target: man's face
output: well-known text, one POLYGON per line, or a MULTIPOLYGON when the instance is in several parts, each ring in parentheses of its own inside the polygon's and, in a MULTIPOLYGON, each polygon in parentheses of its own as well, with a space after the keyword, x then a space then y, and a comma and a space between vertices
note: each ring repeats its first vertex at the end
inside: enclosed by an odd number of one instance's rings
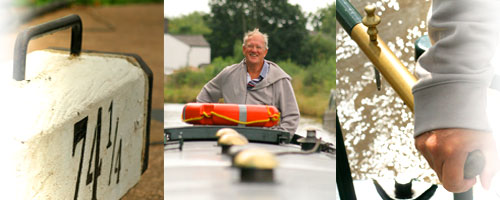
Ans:
POLYGON ((266 55, 268 50, 266 48, 264 39, 261 35, 257 34, 249 37, 248 38, 246 43, 243 47, 243 54, 245 55, 246 61, 247 63, 252 64, 260 64, 263 62, 264 58, 266 55))

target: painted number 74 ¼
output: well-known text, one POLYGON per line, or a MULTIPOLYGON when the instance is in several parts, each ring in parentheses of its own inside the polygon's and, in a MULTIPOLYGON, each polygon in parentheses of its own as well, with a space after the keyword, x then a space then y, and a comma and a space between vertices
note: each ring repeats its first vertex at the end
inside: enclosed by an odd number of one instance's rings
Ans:
MULTIPOLYGON (((98 110, 96 128, 95 126, 90 156, 88 159, 88 167, 86 179, 86 186, 93 182, 92 189, 92 200, 97 200, 97 192, 98 178, 101 174, 102 170, 102 164, 103 160, 100 157, 102 114, 102 106, 98 110)), ((82 169, 84 160, 84 153, 86 142, 86 137, 88 121, 88 116, 74 124, 74 129, 73 146, 72 157, 74 157, 77 144, 82 141, 81 153, 77 177, 75 188, 74 199, 78 199, 78 193, 80 185, 82 169)), ((119 118, 117 117, 115 128, 115 133, 113 142, 111 144, 111 138, 113 105, 113 101, 111 101, 108 111, 110 115, 110 126, 108 135, 109 137, 107 146, 106 144, 106 150, 112 146, 112 152, 111 163, 108 185, 111 185, 111 176, 113 173, 113 165, 114 167, 114 173, 117 173, 116 183, 119 184, 119 179, 121 167, 121 155, 122 139, 120 138, 116 160, 115 159, 115 150, 118 130, 119 118)))

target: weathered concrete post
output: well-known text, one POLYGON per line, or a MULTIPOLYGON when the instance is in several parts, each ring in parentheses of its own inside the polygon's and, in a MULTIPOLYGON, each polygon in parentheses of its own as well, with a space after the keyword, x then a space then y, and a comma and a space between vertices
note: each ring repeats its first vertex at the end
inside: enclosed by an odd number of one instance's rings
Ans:
POLYGON ((31 52, 26 59, 26 77, 24 81, 3 80, 1 84, 5 95, 0 100, 2 131, 0 135, 0 144, 4 150, 0 155, 0 159, 4 168, 0 173, 2 185, 6 186, 2 196, 7 199, 119 199, 132 187, 137 183, 147 164, 152 76, 150 71, 140 59, 126 55, 98 53, 82 53, 78 56, 70 55, 69 51, 51 50, 31 52))

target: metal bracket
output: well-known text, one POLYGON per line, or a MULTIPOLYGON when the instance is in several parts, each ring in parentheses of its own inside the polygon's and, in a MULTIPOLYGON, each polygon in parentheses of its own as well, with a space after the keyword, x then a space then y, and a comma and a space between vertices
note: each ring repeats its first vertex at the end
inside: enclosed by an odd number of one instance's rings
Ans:
POLYGON ((71 37, 71 45, 70 49, 71 55, 77 56, 80 54, 82 45, 82 23, 80 17, 77 15, 73 14, 46 23, 31 27, 25 30, 18 35, 16 40, 14 52, 13 78, 18 81, 21 81, 25 79, 26 58, 28 46, 28 44, 31 39, 40 37, 51 33, 57 31, 69 28, 71 28, 72 32, 71 37))

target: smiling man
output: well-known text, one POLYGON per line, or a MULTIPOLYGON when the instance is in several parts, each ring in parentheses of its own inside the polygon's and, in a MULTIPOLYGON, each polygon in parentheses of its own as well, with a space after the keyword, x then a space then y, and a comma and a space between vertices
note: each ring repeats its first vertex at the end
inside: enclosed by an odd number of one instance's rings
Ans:
POLYGON ((291 77, 287 74, 276 64, 270 61, 264 59, 268 51, 268 35, 261 33, 257 28, 252 31, 246 33, 243 39, 243 53, 245 57, 241 62, 227 67, 214 78, 205 85, 197 97, 197 102, 208 103, 217 103, 221 97, 225 103, 246 104, 271 105, 277 107, 281 114, 280 124, 275 128, 287 131, 294 134, 298 126, 300 115, 293 89, 291 83, 291 77))

